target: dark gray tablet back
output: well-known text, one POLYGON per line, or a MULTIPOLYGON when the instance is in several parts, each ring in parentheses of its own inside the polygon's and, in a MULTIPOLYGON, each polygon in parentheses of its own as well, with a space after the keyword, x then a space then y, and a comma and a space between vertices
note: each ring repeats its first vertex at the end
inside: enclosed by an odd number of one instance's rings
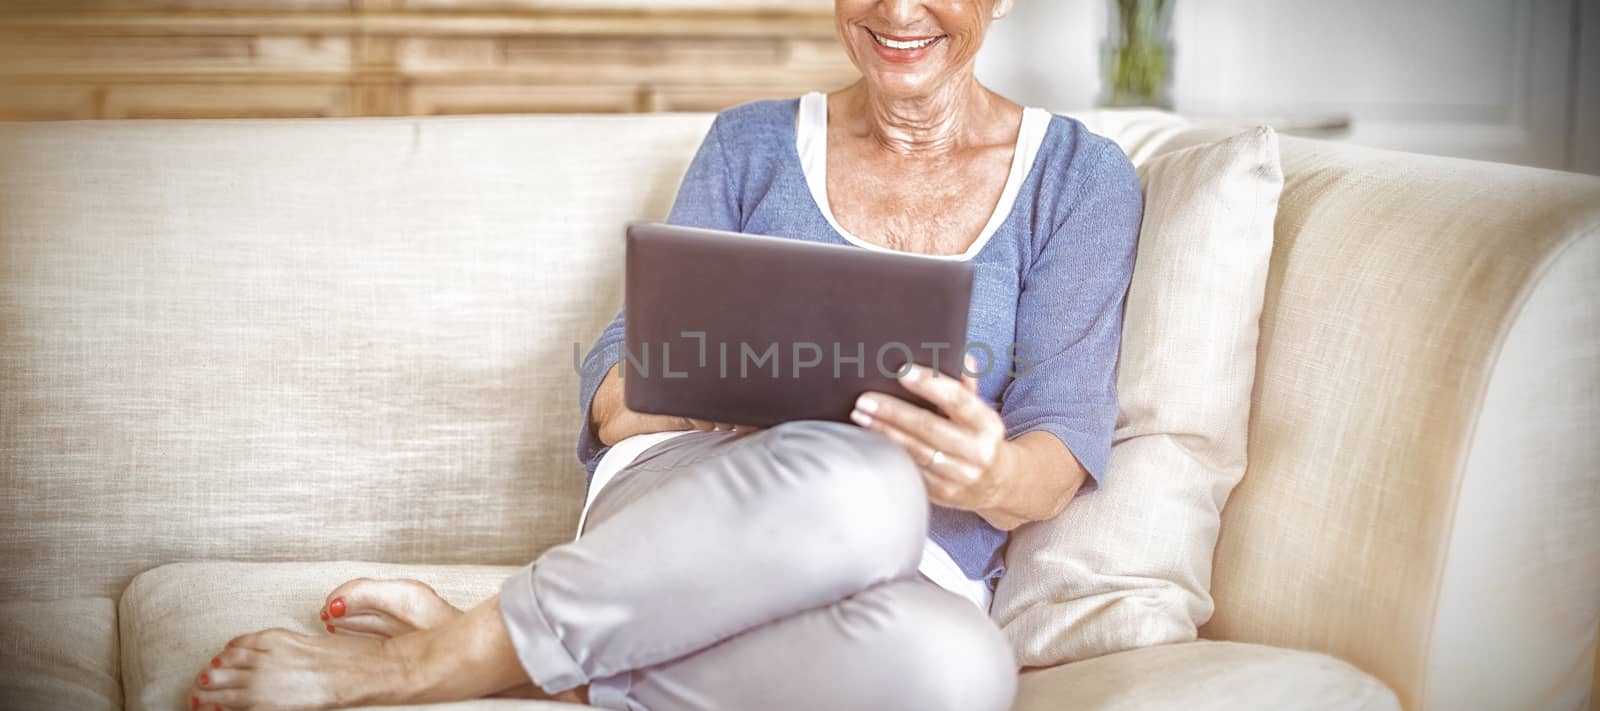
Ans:
POLYGON ((969 263, 857 248, 653 224, 633 224, 626 229, 626 353, 622 363, 626 404, 632 410, 734 424, 766 426, 797 419, 847 420, 857 395, 872 389, 927 405, 900 386, 893 376, 907 360, 935 367, 948 376, 959 377, 974 270, 969 263))

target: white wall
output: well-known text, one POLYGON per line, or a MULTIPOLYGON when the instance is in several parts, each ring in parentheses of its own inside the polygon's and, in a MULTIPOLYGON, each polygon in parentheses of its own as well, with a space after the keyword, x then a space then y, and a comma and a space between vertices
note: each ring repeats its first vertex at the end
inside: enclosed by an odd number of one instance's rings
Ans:
POLYGON ((997 91, 1023 103, 1064 111, 1086 108, 1094 104, 1099 87, 1098 48, 1106 29, 1106 0, 1018 0, 1012 14, 993 25, 979 57, 977 70, 980 78, 997 91))
MULTIPOLYGON (((1558 168, 1596 170, 1591 147, 1600 142, 1590 98, 1580 104, 1580 84, 1595 85, 1596 27, 1580 33, 1579 17, 1586 9, 1595 23, 1593 0, 1290 0, 1177 0, 1174 97, 1179 111, 1196 116, 1264 116, 1341 112, 1355 121, 1349 140, 1376 146, 1558 168)), ((1067 111, 1092 105, 1099 91, 1098 46, 1105 29, 1106 0, 1019 0, 1012 16, 996 24, 979 62, 979 74, 996 89, 1026 103, 1067 111)))

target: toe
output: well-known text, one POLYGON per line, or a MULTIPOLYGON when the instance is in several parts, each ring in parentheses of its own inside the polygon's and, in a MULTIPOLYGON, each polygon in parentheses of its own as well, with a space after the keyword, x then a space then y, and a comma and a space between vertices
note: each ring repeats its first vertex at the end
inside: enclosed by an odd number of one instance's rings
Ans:
POLYGON ((391 611, 400 600, 396 600, 398 591, 393 581, 364 578, 357 578, 341 585, 328 594, 324 608, 335 619, 348 615, 371 613, 377 611, 391 611))
POLYGON ((261 641, 260 632, 255 632, 238 636, 231 639, 225 644, 224 651, 235 649, 261 649, 261 641))
POLYGON ((370 612, 361 614, 355 614, 331 621, 327 626, 329 633, 342 634, 353 634, 384 639, 401 635, 416 630, 413 626, 401 622, 383 613, 370 612))
POLYGON ((236 649, 264 651, 272 647, 275 642, 281 641, 286 638, 294 637, 295 633, 283 628, 271 628, 235 637, 226 644, 225 650, 236 649))
POLYGON ((242 668, 225 667, 203 671, 196 677, 195 690, 215 690, 239 688, 244 687, 249 675, 247 670, 242 668))
POLYGON ((254 666, 254 660, 259 654, 258 650, 237 646, 232 646, 220 651, 208 664, 208 669, 215 670, 237 669, 250 668, 254 666))
POLYGON ((365 589, 377 581, 365 577, 349 580, 330 591, 325 598, 322 610, 333 618, 341 617, 347 614, 364 611, 365 589))
POLYGON ((381 614, 405 629, 387 629, 386 634, 395 635, 441 624, 459 613, 432 588, 421 581, 406 579, 377 580, 359 577, 342 585, 330 592, 320 615, 326 615, 322 623, 343 629, 340 620, 347 617, 366 614, 381 614))
POLYGON ((246 691, 241 688, 213 690, 198 689, 191 691, 186 705, 190 709, 194 710, 207 709, 244 709, 250 705, 246 691))

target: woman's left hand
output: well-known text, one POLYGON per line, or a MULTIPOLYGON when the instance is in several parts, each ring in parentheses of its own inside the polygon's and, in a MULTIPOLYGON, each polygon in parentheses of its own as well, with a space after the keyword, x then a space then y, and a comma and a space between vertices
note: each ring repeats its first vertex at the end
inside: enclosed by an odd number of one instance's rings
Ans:
POLYGON ((904 447, 921 468, 930 500, 945 507, 982 512, 995 506, 1004 495, 1003 475, 1012 452, 1001 416, 978 395, 976 380, 964 372, 959 380, 917 364, 898 379, 905 388, 939 408, 938 414, 886 393, 870 392, 859 397, 850 418, 861 427, 880 433, 904 447))

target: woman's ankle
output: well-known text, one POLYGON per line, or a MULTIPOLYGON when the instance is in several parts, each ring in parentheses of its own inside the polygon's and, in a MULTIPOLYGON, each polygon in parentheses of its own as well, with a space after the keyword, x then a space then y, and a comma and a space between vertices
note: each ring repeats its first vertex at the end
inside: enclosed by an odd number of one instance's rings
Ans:
POLYGON ((436 627, 398 636, 382 641, 384 654, 395 661, 399 671, 395 691, 398 697, 388 702, 433 703, 486 697, 531 682, 519 662, 501 618, 496 600, 492 599, 456 619, 436 627))
POLYGON ((381 702, 388 704, 400 704, 455 700, 448 697, 448 670, 440 668, 447 663, 447 656, 431 652, 437 646, 427 639, 428 629, 381 640, 380 647, 384 657, 394 663, 396 671, 389 694, 381 702))

